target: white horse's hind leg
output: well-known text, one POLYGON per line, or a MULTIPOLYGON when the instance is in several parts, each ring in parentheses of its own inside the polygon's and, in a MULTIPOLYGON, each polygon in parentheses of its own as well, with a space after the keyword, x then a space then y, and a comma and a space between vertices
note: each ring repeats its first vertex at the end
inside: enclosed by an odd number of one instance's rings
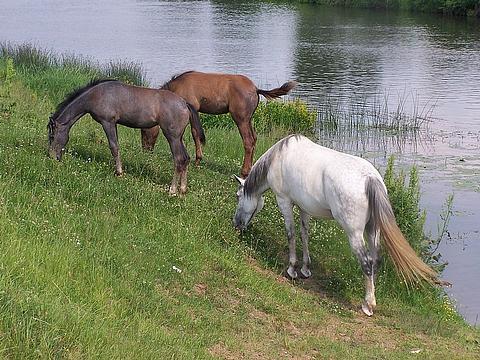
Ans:
POLYGON ((362 305, 362 309, 364 313, 368 316, 372 316, 374 310, 376 306, 375 291, 374 280, 374 276, 372 275, 369 276, 365 275, 365 280, 366 294, 364 303, 362 305))
POLYGON ((312 275, 309 267, 311 263, 308 246, 308 239, 309 225, 310 215, 300 209, 301 229, 302 246, 303 252, 303 262, 302 267, 300 271, 303 277, 308 278, 312 275))
POLYGON ((363 236, 363 232, 359 231, 355 231, 348 234, 349 240, 352 250, 356 256, 360 263, 363 272, 365 276, 366 293, 364 302, 362 305, 362 309, 365 314, 371 317, 376 306, 376 302, 374 292, 375 291, 374 284, 374 279, 373 262, 367 250, 363 236))
POLYGON ((374 282, 376 278, 379 264, 380 260, 379 250, 380 244, 380 232, 378 228, 375 228, 374 223, 370 221, 367 223, 366 230, 366 234, 368 243, 369 251, 371 257, 372 263, 372 275, 365 275, 365 282, 366 292, 365 301, 362 306, 362 310, 369 316, 371 316, 376 306, 375 289, 374 282))
POLYGON ((368 244, 369 250, 373 263, 373 267, 374 279, 376 279, 378 269, 381 260, 379 251, 380 249, 380 232, 378 228, 375 228, 373 222, 368 222, 366 226, 366 233, 368 244))
POLYGON ((293 206, 290 200, 277 196, 277 203, 284 218, 285 225, 287 236, 289 243, 289 266, 287 270, 288 276, 292 279, 296 279, 298 275, 295 269, 296 263, 297 261, 296 250, 295 229, 293 211, 293 206))

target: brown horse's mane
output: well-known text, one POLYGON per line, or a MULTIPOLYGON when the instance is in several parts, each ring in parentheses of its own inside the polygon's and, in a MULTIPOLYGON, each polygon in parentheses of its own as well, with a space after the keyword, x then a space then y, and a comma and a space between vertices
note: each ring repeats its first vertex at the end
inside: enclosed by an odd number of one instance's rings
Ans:
POLYGON ((50 117, 50 122, 54 122, 63 111, 71 102, 84 93, 90 89, 104 82, 108 82, 119 81, 115 79, 92 79, 86 86, 78 88, 73 91, 67 95, 63 101, 57 106, 55 111, 50 117))
POLYGON ((178 74, 175 75, 169 80, 161 86, 161 89, 166 90, 170 90, 170 87, 171 83, 178 79, 184 75, 194 72, 194 70, 191 70, 178 74))

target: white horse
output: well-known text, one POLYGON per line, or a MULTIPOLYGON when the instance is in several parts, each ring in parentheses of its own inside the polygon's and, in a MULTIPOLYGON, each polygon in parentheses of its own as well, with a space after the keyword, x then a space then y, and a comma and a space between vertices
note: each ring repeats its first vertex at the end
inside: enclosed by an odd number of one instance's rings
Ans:
POLYGON ((366 315, 371 316, 376 306, 374 281, 379 263, 379 238, 381 233, 387 250, 393 261, 397 270, 407 283, 425 280, 430 283, 442 283, 435 272, 419 258, 404 237, 397 225, 382 178, 374 166, 364 159, 323 147, 300 135, 291 135, 279 141, 260 157, 245 180, 236 177, 240 184, 237 194, 238 203, 234 219, 234 226, 241 230, 245 229, 254 215, 262 209, 264 202, 262 194, 269 188, 275 192, 278 205, 283 215, 289 244, 289 265, 287 273, 294 280, 298 275, 295 268, 297 262, 293 205, 299 206, 301 222, 301 237, 303 244, 303 262, 300 272, 305 277, 311 276, 308 246, 309 217, 335 219, 347 233, 351 248, 359 261, 365 277, 366 294, 362 309, 366 315), (364 232, 366 232, 368 249, 365 244, 364 232))

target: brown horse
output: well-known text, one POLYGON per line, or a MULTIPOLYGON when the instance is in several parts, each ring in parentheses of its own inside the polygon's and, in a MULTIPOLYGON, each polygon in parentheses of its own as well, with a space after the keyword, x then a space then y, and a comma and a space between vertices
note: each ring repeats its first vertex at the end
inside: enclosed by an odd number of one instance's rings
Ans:
POLYGON ((49 155, 60 161, 65 146, 68 141, 70 128, 84 115, 88 113, 95 120, 101 124, 107 136, 112 155, 115 161, 115 175, 123 175, 123 170, 119 152, 117 132, 117 123, 123 125, 134 128, 143 128, 160 127, 170 146, 175 167, 174 174, 170 189, 170 194, 177 194, 177 183, 180 182, 180 194, 186 193, 187 184, 187 169, 189 161, 189 156, 183 141, 183 135, 186 127, 190 121, 192 131, 199 142, 204 143, 205 139, 197 111, 183 99, 179 96, 169 91, 133 86, 114 80, 107 79, 94 81, 68 95, 64 101, 57 106, 56 110, 51 116, 48 124, 49 140, 49 155))
MULTIPOLYGON (((169 90, 182 97, 198 111, 209 114, 219 114, 230 113, 237 126, 243 141, 245 154, 241 174, 245 178, 249 173, 252 166, 254 152, 256 141, 256 135, 252 126, 252 116, 259 103, 259 94, 270 100, 285 95, 296 86, 296 82, 292 81, 287 82, 280 87, 270 90, 259 90, 250 79, 242 75, 207 73, 189 71, 173 77, 173 78, 162 86, 162 89, 169 90)), ((153 150, 159 131, 158 127, 153 127, 149 129, 142 129, 142 144, 145 150, 153 150)), ((196 149, 196 164, 200 161, 203 155, 199 139, 194 134, 196 149)))

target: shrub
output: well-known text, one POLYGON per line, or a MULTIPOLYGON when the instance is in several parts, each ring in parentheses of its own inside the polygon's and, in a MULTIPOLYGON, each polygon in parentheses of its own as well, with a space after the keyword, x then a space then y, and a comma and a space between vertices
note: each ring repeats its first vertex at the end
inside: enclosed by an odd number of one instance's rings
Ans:
MULTIPOLYGON (((260 102, 253 116, 253 122, 256 132, 261 133, 267 133, 276 128, 280 128, 292 133, 311 133, 314 129, 317 117, 316 111, 309 110, 305 102, 297 99, 292 101, 278 101, 260 102)), ((230 129, 235 127, 235 123, 229 114, 217 115, 202 114, 202 123, 205 128, 221 128, 230 129)))

